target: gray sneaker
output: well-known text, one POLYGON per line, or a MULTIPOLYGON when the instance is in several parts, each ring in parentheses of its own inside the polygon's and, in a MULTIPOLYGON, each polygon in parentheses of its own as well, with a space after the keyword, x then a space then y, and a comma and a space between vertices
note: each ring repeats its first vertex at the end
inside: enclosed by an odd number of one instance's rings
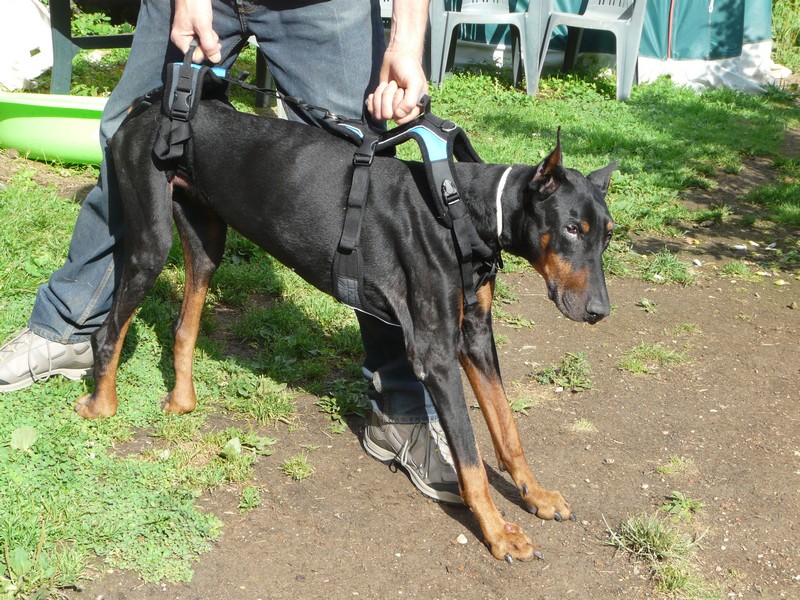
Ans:
POLYGON ((363 449, 374 458, 387 464, 397 464, 407 472, 415 486, 425 495, 435 500, 450 504, 464 505, 459 492, 458 480, 446 438, 438 422, 428 423, 397 424, 393 423, 382 424, 373 412, 362 436, 363 449))
POLYGON ((76 380, 91 374, 93 362, 93 353, 90 342, 81 342, 73 344, 63 344, 50 341, 25 328, 15 337, 0 347, 0 392, 11 392, 25 388, 36 382, 46 380, 53 375, 61 375, 70 379, 76 380))

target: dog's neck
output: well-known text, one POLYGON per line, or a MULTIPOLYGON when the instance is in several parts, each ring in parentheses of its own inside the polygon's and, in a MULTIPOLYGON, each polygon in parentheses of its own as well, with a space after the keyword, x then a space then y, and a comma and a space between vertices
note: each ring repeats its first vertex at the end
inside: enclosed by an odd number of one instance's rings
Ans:
POLYGON ((536 168, 524 165, 491 165, 468 163, 457 163, 456 165, 462 196, 469 210, 479 237, 495 252, 512 247, 513 229, 511 225, 519 216, 519 212, 523 207, 524 191, 534 175, 536 168))

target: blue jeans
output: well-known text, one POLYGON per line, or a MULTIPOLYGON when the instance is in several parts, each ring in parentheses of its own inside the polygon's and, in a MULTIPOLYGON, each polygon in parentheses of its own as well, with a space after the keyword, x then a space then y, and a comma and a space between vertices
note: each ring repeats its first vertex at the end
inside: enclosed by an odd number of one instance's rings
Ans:
MULTIPOLYGON (((368 3, 358 0, 262 0, 252 3, 246 0, 214 0, 214 26, 222 45, 222 67, 229 68, 252 35, 267 57, 272 75, 281 91, 350 118, 361 118, 367 93, 375 87, 385 45, 377 0, 368 3)), ((30 330, 47 339, 63 343, 85 342, 107 317, 119 277, 124 229, 113 167, 108 159, 103 161, 97 186, 87 195, 78 216, 65 264, 39 290, 29 322, 30 330)), ((436 420, 436 414, 427 391, 415 377, 408 362, 401 331, 374 318, 359 314, 365 353, 364 374, 371 379, 378 372, 379 390, 369 389, 374 409, 387 421, 406 422, 436 420)), ((131 55, 122 77, 107 102, 100 124, 100 144, 107 153, 106 143, 120 125, 133 101, 163 83, 164 65, 184 59, 181 53, 170 43, 171 3, 167 0, 142 0, 131 55)))

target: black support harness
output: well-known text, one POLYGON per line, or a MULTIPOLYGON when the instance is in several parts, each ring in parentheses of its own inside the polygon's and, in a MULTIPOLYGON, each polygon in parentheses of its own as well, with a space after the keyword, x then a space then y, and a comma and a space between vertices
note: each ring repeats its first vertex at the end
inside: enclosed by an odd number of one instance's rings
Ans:
MULTIPOLYGON (((196 113, 199 98, 214 98, 226 101, 227 84, 234 84, 252 91, 270 94, 288 104, 308 122, 356 144, 352 182, 346 206, 343 229, 332 267, 332 285, 337 299, 352 307, 374 315, 388 322, 396 322, 395 317, 369 304, 363 293, 363 260, 360 247, 361 231, 370 185, 370 167, 376 154, 393 154, 396 146, 412 139, 417 142, 421 150, 437 221, 451 231, 460 268, 465 301, 468 306, 477 302, 476 289, 495 274, 501 265, 500 256, 492 251, 479 237, 460 194, 454 167, 455 160, 478 163, 482 161, 460 127, 431 113, 429 98, 425 96, 419 101, 424 111, 417 119, 385 132, 375 132, 366 122, 342 118, 326 109, 309 104, 299 98, 285 95, 275 90, 256 87, 243 82, 245 76, 232 80, 223 69, 192 64, 190 59, 194 48, 190 48, 183 63, 176 63, 168 73, 161 97, 163 119, 153 150, 159 165, 170 179, 178 172, 188 170, 185 154, 186 143, 192 138, 191 118, 196 113)), ((162 90, 157 90, 144 98, 146 105, 152 104, 162 90)))

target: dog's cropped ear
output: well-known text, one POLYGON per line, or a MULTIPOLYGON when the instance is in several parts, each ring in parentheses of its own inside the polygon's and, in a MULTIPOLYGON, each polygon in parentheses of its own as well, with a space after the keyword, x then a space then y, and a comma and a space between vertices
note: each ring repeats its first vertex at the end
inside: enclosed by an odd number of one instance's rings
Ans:
POLYGON ((560 137, 560 126, 557 131, 557 143, 555 148, 538 166, 535 174, 529 186, 532 190, 544 196, 549 195, 556 191, 565 177, 565 173, 562 163, 562 157, 560 137))
POLYGON ((614 171, 617 170, 617 165, 616 161, 611 161, 607 166, 592 172, 587 175, 587 179, 600 189, 604 196, 607 193, 609 186, 611 176, 614 171))

